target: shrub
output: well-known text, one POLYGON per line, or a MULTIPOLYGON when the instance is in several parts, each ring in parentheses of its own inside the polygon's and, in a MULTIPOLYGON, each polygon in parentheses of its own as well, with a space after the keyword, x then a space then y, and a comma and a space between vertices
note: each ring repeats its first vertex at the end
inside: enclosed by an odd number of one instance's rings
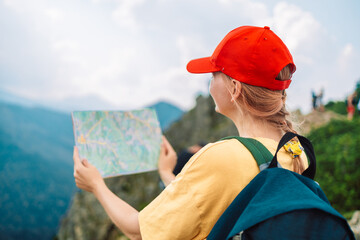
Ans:
POLYGON ((329 102, 325 105, 325 109, 328 110, 335 112, 342 115, 346 115, 347 114, 346 105, 345 101, 337 101, 335 102, 331 101, 329 102))
POLYGON ((313 144, 317 160, 317 168, 316 179, 324 191, 332 205, 339 211, 343 213, 351 210, 360 209, 360 150, 360 120, 351 121, 339 121, 341 120, 332 121, 328 124, 315 130, 311 131, 308 137, 313 144))

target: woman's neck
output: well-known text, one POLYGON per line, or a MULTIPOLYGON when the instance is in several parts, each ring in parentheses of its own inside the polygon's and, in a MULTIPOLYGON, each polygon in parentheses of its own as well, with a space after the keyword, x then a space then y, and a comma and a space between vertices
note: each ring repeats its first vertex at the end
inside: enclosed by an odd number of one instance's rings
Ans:
POLYGON ((283 134, 281 130, 273 126, 269 123, 261 118, 257 118, 247 115, 247 116, 238 117, 238 118, 233 120, 240 136, 245 137, 253 138, 257 137, 273 139, 274 141, 279 142, 283 134))

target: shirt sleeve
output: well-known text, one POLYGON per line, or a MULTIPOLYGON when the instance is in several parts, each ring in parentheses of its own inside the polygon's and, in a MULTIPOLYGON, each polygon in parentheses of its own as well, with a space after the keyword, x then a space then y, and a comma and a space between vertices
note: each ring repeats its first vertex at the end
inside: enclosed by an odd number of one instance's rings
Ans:
POLYGON ((218 142, 205 147, 192 157, 172 183, 152 202, 140 212, 139 216, 140 230, 143 239, 205 239, 219 217, 231 202, 241 190, 259 171, 256 163, 253 159, 248 151, 241 151, 244 153, 239 155, 239 144, 236 139, 234 144, 229 145, 223 142, 218 142))
POLYGON ((146 240, 155 239, 161 240, 170 239, 193 239, 200 231, 200 221, 201 223, 199 212, 196 205, 191 196, 188 184, 182 180, 174 180, 156 199, 140 212, 139 216, 140 232, 141 230, 142 239, 146 240))

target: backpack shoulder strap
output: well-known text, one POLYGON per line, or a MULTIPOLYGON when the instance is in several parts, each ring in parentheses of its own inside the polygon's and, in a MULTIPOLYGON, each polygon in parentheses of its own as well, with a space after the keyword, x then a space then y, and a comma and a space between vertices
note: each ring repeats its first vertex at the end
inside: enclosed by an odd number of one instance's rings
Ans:
POLYGON ((266 164, 266 168, 273 158, 273 156, 270 152, 263 144, 258 141, 254 139, 241 137, 237 136, 229 136, 231 137, 226 137, 219 140, 221 140, 236 139, 246 147, 250 152, 256 161, 259 167, 261 171, 262 169, 260 166, 264 165, 262 164, 266 164))

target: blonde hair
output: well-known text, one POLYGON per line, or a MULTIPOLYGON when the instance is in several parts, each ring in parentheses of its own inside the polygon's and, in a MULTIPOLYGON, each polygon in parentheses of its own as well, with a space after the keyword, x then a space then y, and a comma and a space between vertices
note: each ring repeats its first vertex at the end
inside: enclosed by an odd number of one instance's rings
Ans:
MULTIPOLYGON (((275 127, 283 131, 283 133, 290 132, 296 133, 293 127, 293 123, 290 119, 290 114, 285 105, 287 95, 285 90, 270 90, 262 87, 254 86, 242 83, 241 93, 237 101, 243 111, 245 110, 250 114, 255 117, 259 117, 263 119, 275 127)), ((281 80, 286 80, 291 79, 292 71, 292 65, 289 64, 282 69, 276 78, 276 79, 281 80)), ((301 160, 299 156, 294 159, 294 172, 301 174, 305 169, 304 165, 301 160)))

